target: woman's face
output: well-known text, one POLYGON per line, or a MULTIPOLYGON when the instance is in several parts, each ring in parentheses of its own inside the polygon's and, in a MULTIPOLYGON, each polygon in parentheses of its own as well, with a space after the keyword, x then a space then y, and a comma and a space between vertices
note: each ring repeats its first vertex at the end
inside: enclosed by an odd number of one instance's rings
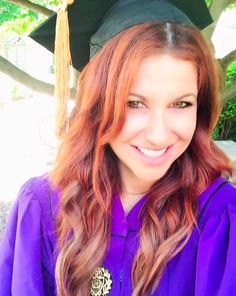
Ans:
POLYGON ((165 174, 172 164, 187 148, 193 136, 196 125, 197 103, 198 88, 197 87, 197 70, 195 65, 190 61, 179 59, 167 54, 155 54, 144 59, 141 64, 134 83, 127 101, 126 119, 123 128, 115 138, 110 141, 110 146, 119 159, 119 168, 122 182, 125 189, 135 193, 148 190, 153 184, 165 174))

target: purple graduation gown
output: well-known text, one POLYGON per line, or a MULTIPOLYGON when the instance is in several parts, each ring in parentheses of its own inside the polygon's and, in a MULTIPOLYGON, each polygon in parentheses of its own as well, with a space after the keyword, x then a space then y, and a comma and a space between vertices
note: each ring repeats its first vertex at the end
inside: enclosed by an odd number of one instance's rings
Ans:
MULTIPOLYGON (((231 296, 236 295, 236 188, 220 177, 199 196, 199 229, 195 228, 186 246, 168 263, 158 287, 152 295, 157 296, 193 296, 231 296)), ((59 192, 50 188, 47 175, 31 179, 22 187, 11 213, 0 248, 0 296, 56 296, 55 279, 54 274, 55 270, 56 250, 55 222, 58 204, 58 198, 59 192)), ((113 204, 112 227, 112 235, 109 249, 101 270, 105 271, 106 287, 99 290, 99 282, 93 295, 103 295, 102 291, 110 296, 128 296, 132 294, 131 275, 132 262, 138 246, 138 234, 140 227, 140 222, 138 215, 147 197, 142 198, 129 213, 126 218, 122 205, 118 196, 116 196, 113 204)))

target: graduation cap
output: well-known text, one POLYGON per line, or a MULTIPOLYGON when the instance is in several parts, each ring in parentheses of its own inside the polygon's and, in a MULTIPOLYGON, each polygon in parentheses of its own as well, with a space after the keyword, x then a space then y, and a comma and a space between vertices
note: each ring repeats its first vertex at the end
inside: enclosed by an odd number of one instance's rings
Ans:
POLYGON ((181 23, 191 24, 201 29, 206 27, 213 21, 204 0, 118 0, 64 0, 62 8, 55 14, 50 17, 30 34, 30 37, 51 51, 55 53, 56 75, 56 96, 59 97, 59 104, 58 115, 61 119, 57 122, 59 126, 65 124, 66 118, 66 102, 69 96, 68 86, 69 82, 69 70, 70 62, 76 70, 80 70, 88 63, 90 58, 109 40, 114 36, 123 30, 136 24, 157 20, 157 21, 181 23))
MULTIPOLYGON (((209 11, 204 0, 138 0, 76 0, 73 4, 68 6, 68 15, 70 34, 70 47, 73 67, 80 70, 87 64, 90 58, 90 50, 93 55, 94 49, 90 49, 90 41, 95 48, 98 43, 99 47, 115 35, 124 29, 136 24, 147 21, 155 20, 186 23, 192 23, 200 29, 207 27, 212 21, 209 11)), ((57 13, 50 17, 30 34, 30 37, 52 52, 54 52, 57 13)))

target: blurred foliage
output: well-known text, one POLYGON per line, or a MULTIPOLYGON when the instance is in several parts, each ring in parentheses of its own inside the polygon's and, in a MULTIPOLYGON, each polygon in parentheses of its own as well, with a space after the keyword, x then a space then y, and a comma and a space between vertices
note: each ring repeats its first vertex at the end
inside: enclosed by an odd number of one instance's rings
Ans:
POLYGON ((206 3, 208 7, 209 7, 212 1, 213 0, 205 0, 206 3))
POLYGON ((61 2, 61 0, 29 0, 32 2, 46 7, 50 9, 53 9, 58 6, 61 2))
POLYGON ((234 77, 235 77, 236 73, 236 60, 230 64, 227 69, 226 85, 226 87, 230 86, 234 77))
MULTIPOLYGON (((0 21, 1 31, 10 32, 14 32, 21 36, 29 33, 47 18, 47 17, 25 8, 15 4, 4 1, 0 1, 0 21)), ((59 4, 59 0, 35 0, 34 3, 41 5, 53 10, 59 4)))
POLYGON ((0 25, 1 25, 5 22, 10 20, 14 20, 18 18, 22 11, 22 8, 19 6, 3 1, 1 1, 0 4, 0 25))
POLYGON ((4 22, 1 29, 5 32, 14 32, 21 36, 25 34, 27 34, 37 27, 38 25, 46 19, 46 17, 41 16, 40 18, 39 15, 35 16, 34 17, 34 12, 30 13, 21 13, 18 17, 17 21, 15 20, 11 20, 4 22))
MULTIPOLYGON (((232 140, 236 141, 236 95, 235 97, 227 102, 222 109, 221 115, 220 116, 216 127, 213 133, 213 138, 219 140, 232 140)), ((232 83, 236 83, 236 61, 234 61, 234 62, 230 64, 227 70, 226 87, 230 86, 232 83)))

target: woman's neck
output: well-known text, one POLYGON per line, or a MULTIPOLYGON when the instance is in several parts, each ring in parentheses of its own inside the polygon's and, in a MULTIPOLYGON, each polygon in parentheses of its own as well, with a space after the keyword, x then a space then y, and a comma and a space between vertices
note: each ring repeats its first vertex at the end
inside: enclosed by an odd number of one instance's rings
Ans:
POLYGON ((146 192, 135 193, 131 193, 124 191, 120 194, 120 197, 122 204, 123 207, 126 215, 128 215, 128 214, 130 211, 146 193, 146 192))

